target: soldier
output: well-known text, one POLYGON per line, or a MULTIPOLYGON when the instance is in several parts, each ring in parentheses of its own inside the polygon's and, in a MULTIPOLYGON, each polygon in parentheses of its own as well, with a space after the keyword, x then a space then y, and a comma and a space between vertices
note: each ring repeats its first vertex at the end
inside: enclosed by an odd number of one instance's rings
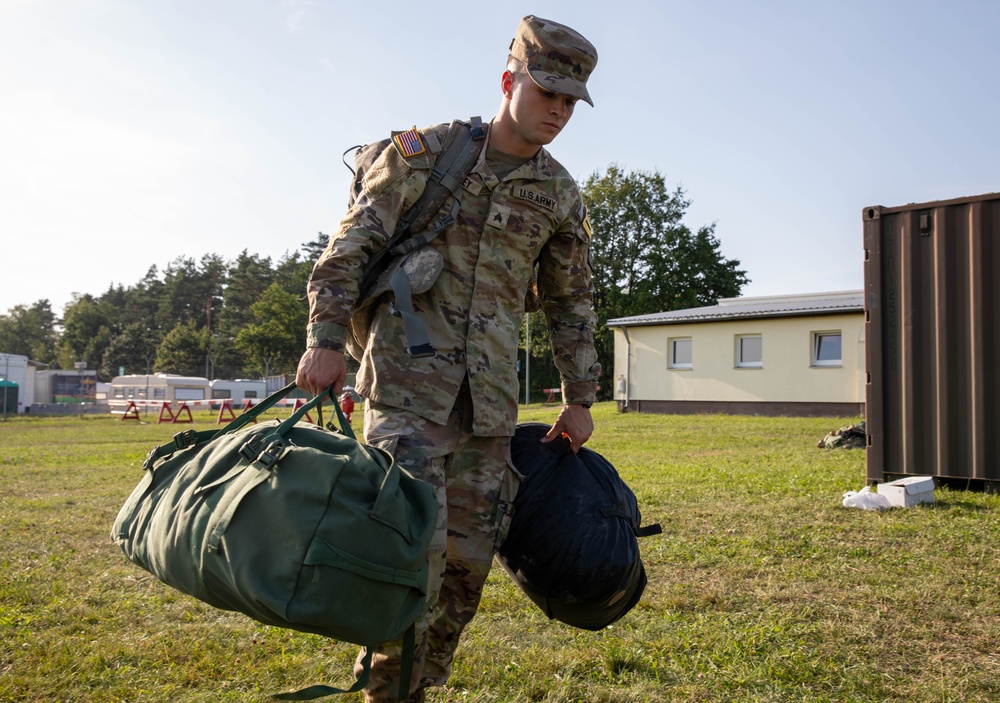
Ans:
MULTIPOLYGON (((424 688, 445 685, 461 631, 475 614, 494 554, 505 535, 519 478, 510 461, 510 439, 516 426, 518 383, 516 368, 519 330, 524 318, 527 292, 537 278, 537 296, 546 318, 565 403, 545 441, 564 435, 576 451, 594 432, 589 406, 595 401, 599 371, 593 339, 596 324, 589 253, 591 231, 577 183, 544 147, 564 129, 579 99, 593 104, 585 83, 598 61, 595 48, 573 29, 529 15, 520 21, 501 80, 502 102, 489 126, 475 166, 459 188, 457 221, 423 248, 442 261, 438 277, 412 294, 412 312, 424 322, 433 355, 411 358, 402 320, 393 311, 391 294, 382 294, 367 311, 356 390, 365 398, 365 438, 369 444, 387 449, 402 467, 436 487, 440 510, 429 554, 428 611, 418 627, 410 701, 424 701, 424 688)), ((369 256, 389 239, 399 218, 421 194, 447 131, 447 124, 397 134, 364 176, 360 192, 316 264, 308 288, 310 311, 307 349, 298 366, 297 385, 315 394, 332 385, 338 394, 347 376, 343 354, 358 301, 360 273, 369 256)), ((394 701, 399 687, 400 641, 380 646, 373 659, 366 701, 394 701)))

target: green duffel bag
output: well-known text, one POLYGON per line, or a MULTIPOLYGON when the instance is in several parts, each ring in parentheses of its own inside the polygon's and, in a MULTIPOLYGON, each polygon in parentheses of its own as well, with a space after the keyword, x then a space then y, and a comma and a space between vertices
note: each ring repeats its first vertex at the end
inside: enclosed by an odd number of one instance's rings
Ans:
MULTIPOLYGON (((369 648, 363 672, 349 692, 366 686, 373 646, 402 637, 412 653, 413 623, 426 612, 427 551, 436 520, 437 504, 433 488, 401 469, 385 451, 359 443, 329 391, 312 398, 284 421, 253 422, 293 390, 292 383, 218 430, 179 432, 170 443, 153 449, 144 465, 145 476, 122 507, 111 534, 127 557, 165 583, 218 608, 239 611, 262 623, 323 635, 369 648), (310 411, 321 412, 324 398, 333 399, 341 429, 298 422, 310 411)), ((345 691, 327 686, 316 686, 279 697, 299 701, 345 691)), ((406 675, 400 684, 404 699, 406 675)))

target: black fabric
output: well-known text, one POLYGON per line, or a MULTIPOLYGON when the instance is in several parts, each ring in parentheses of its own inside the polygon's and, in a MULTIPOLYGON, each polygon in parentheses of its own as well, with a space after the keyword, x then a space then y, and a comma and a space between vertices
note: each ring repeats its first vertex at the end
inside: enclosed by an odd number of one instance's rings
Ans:
POLYGON ((659 533, 658 526, 640 527, 641 518, 635 496, 605 457, 585 447, 575 455, 564 438, 544 444, 539 441, 550 429, 549 424, 529 423, 518 425, 511 444, 512 462, 524 477, 514 503, 514 511, 508 535, 497 558, 516 583, 549 617, 582 629, 599 630, 621 618, 638 603, 647 581, 636 536, 659 533))

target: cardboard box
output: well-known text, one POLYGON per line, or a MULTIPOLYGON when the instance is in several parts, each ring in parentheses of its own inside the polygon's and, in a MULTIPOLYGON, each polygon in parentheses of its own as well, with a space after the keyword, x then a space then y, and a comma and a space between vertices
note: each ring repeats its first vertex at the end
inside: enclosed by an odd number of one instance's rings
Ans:
POLYGON ((893 507, 909 507, 922 503, 934 504, 934 482, 932 476, 912 476, 890 482, 879 484, 877 491, 880 495, 884 495, 893 507))

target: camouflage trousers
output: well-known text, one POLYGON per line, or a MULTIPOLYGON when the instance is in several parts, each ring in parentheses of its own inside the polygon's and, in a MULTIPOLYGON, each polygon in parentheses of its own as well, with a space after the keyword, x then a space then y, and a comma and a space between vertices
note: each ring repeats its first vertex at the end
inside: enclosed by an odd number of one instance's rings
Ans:
MULTIPOLYGON (((508 530, 512 506, 520 478, 510 460, 510 437, 477 437, 472 434, 472 401, 464 386, 446 425, 436 424, 405 410, 372 402, 365 403, 365 441, 392 454, 400 466, 435 487, 439 506, 438 520, 428 555, 427 613, 416 625, 416 643, 410 701, 423 701, 423 689, 446 684, 461 632, 475 615, 494 555, 508 530)), ((371 703, 397 700, 401 647, 401 640, 380 645, 372 657, 371 676, 364 698, 371 703)))

